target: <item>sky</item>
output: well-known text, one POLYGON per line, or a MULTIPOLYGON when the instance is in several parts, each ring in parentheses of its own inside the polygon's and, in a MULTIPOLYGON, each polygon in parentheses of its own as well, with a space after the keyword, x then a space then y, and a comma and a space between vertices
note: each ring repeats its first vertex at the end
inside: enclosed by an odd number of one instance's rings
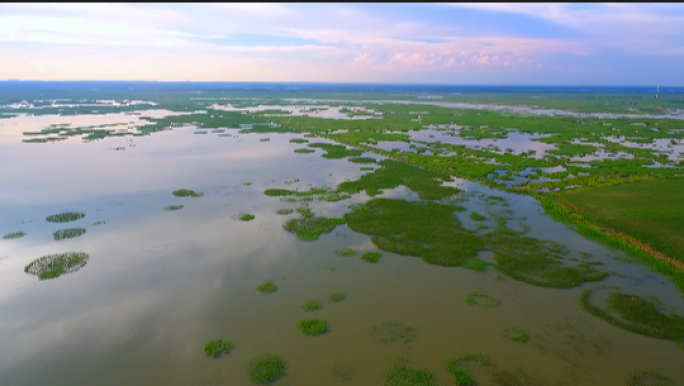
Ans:
POLYGON ((322 3, 318 4, 278 3, 73 3, 0 3, 0 79, 44 80, 248 81, 538 85, 684 86, 684 4, 668 3, 396 3, 322 3))

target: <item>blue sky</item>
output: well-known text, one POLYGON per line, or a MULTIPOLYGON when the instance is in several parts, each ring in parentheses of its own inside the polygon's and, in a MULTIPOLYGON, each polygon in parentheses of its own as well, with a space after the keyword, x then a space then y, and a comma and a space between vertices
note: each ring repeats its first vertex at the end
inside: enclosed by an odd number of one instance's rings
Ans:
POLYGON ((684 86, 684 4, 499 3, 384 3, 364 4, 342 3, 308 4, 287 3, 131 4, 4 4, 0 5, 0 79, 55 80, 285 81, 474 84, 609 85, 639 85, 684 86))

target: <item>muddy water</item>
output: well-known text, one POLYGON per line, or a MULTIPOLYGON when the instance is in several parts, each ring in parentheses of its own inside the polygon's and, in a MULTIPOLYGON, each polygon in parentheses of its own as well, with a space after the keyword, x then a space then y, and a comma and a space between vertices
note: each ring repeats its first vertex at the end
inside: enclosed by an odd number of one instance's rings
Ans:
MULTIPOLYGON (((28 234, 17 240, 0 240, 0 332, 0 385, 248 385, 247 364, 253 357, 266 353, 282 354, 288 372, 279 385, 338 385, 331 373, 333 365, 344 363, 356 369, 351 385, 381 385, 386 367, 400 356, 436 374, 443 386, 452 382, 442 365, 446 358, 476 351, 489 354, 501 370, 521 368, 544 385, 620 385, 631 371, 647 369, 670 376, 678 384, 684 383, 680 367, 684 353, 676 344, 622 331, 582 311, 577 298, 591 284, 568 290, 544 289, 501 277, 493 271, 481 273, 459 268, 446 268, 426 264, 418 258, 384 252, 379 264, 368 264, 359 257, 362 252, 376 250, 369 237, 342 226, 312 242, 301 242, 280 225, 297 214, 278 216, 275 210, 300 206, 263 195, 264 189, 334 185, 361 176, 360 164, 322 158, 320 148, 310 155, 292 152, 303 144, 288 143, 294 134, 238 134, 236 130, 226 130, 234 136, 194 135, 191 126, 134 138, 136 146, 119 152, 106 149, 127 145, 130 138, 112 138, 84 144, 76 137, 55 144, 21 143, 19 132, 35 130, 31 116, 7 119, 0 131, 1 192, 0 197, 0 234, 23 230, 28 234), (24 266, 40 256, 73 250, 87 252, 92 256, 83 270, 42 283, 22 271, 24 266), (395 319, 415 328, 418 336, 411 344, 379 344, 372 339, 371 327, 395 319), (314 316, 329 321, 330 333, 317 337, 304 336, 296 329, 297 320, 314 316), (202 348, 209 339, 229 339, 237 345, 230 354, 217 360, 206 358, 202 348), (502 300, 501 307, 489 309, 469 305, 463 301, 466 292, 482 290, 502 300), (82 211, 86 217, 66 224, 46 223, 45 216, 68 210, 82 211), (88 229, 80 238, 54 241, 50 233, 72 225, 88 229), (521 327, 531 335, 528 343, 516 343, 501 337, 503 328, 521 327), (185 187, 206 193, 203 198, 173 197, 171 191, 185 187), (280 290, 265 296, 255 286, 272 278, 280 290), (323 308, 307 313, 301 308, 305 300, 321 300, 323 308), (333 251, 347 246, 360 251, 355 257, 340 257, 333 251), (326 300, 332 292, 344 292, 348 298, 336 304, 326 300), (232 219, 240 211, 256 215, 250 223, 232 219), (180 211, 163 211, 164 206, 184 204, 180 211)), ((641 267, 612 259, 615 254, 543 216, 539 205, 532 198, 496 191, 462 179, 449 183, 468 193, 456 201, 469 209, 457 214, 466 228, 476 228, 469 215, 473 209, 488 217, 486 224, 493 225, 492 215, 508 208, 516 211, 508 225, 516 229, 527 224, 530 236, 556 240, 569 246, 575 257, 581 250, 606 263, 604 269, 620 273, 600 284, 616 285, 643 295, 658 295, 665 306, 684 310, 684 304, 669 282, 641 267), (488 204, 482 193, 505 197, 510 206, 488 204)), ((313 201, 310 208, 322 216, 342 216, 349 204, 369 199, 364 193, 339 203, 313 201)), ((402 187, 383 193, 384 197, 416 199, 416 194, 402 187)), ((493 385, 487 376, 475 376, 480 385, 493 385)), ((114 116, 92 118, 102 124, 114 121, 114 116)), ((54 123, 78 117, 53 117, 54 123)))

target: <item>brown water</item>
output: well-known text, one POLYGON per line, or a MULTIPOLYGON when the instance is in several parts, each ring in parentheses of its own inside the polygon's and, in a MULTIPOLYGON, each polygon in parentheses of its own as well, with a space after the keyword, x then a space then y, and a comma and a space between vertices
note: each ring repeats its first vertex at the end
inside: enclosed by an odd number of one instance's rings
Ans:
MULTIPOLYGON (((67 123, 86 118, 45 116, 10 118, 0 128, 0 234, 23 230, 28 234, 19 240, 0 240, 0 350, 0 385, 248 385, 247 363, 259 354, 272 353, 284 356, 287 374, 277 385, 337 385, 330 368, 343 362, 356 369, 352 385, 381 385, 386 367, 400 357, 435 373, 442 385, 453 384, 443 365, 444 359, 474 351, 489 354, 500 370, 522 369, 542 385, 623 385, 630 371, 649 369, 669 376, 678 384, 684 384, 683 351, 672 342, 649 338, 618 329, 582 311, 578 299, 581 292, 594 284, 563 290, 536 287, 488 272, 432 266, 417 258, 384 252, 378 264, 369 264, 359 257, 364 251, 376 251, 368 236, 341 226, 314 242, 301 242, 280 225, 297 214, 278 216, 275 210, 299 206, 262 193, 270 187, 309 189, 307 185, 325 186, 360 177, 360 164, 322 158, 320 148, 310 155, 292 152, 303 144, 288 143, 294 134, 239 134, 238 138, 193 134, 193 128, 180 128, 134 139, 136 146, 120 152, 107 149, 129 144, 130 138, 112 138, 83 144, 78 137, 54 144, 21 143, 21 131, 36 131, 48 124, 67 123), (73 250, 87 252, 92 256, 83 270, 43 282, 23 273, 23 267, 40 256, 73 250), (416 329, 417 337, 412 343, 385 345, 372 340, 372 326, 396 319, 416 329), (298 320, 311 317, 327 319, 331 332, 317 337, 304 336, 296 327, 298 320), (227 338, 237 345, 230 354, 217 360, 205 357, 203 346, 210 339, 227 338), (477 289, 501 299, 501 307, 490 309, 465 304, 464 295, 477 289), (82 211, 86 217, 68 224, 46 223, 45 216, 69 210, 82 211), (88 229, 82 237, 54 242, 51 232, 74 225, 88 229), (521 327, 531 335, 529 343, 516 343, 500 336, 503 328, 521 327), (171 191, 186 187, 206 193, 203 198, 173 197, 171 191), (279 291, 267 295, 256 291, 256 285, 273 278, 279 291), (301 308, 305 300, 321 300, 323 307, 308 313, 301 308), (339 257, 334 251, 347 246, 358 250, 357 256, 339 257), (234 221, 233 214, 249 212, 257 217, 251 222, 234 221), (345 292, 347 299, 336 304, 327 300, 332 292, 345 292), (182 204, 183 210, 168 212, 164 206, 182 204), (284 182, 300 179, 290 187, 284 182)), ((502 209, 479 199, 481 192, 505 197, 534 237, 553 239, 569 246, 573 253, 588 252, 624 277, 611 276, 600 284, 615 285, 643 295, 657 294, 664 305, 684 310, 684 304, 670 283, 642 267, 613 260, 613 253, 542 215, 540 206, 530 197, 497 192, 465 180, 450 182, 469 193, 460 200, 470 210, 457 214, 467 229, 476 227, 468 217, 472 209, 485 214, 502 209)), ((313 201, 310 207, 320 216, 342 216, 348 204, 368 200, 364 193, 337 203, 313 201)), ((381 196, 416 199, 416 194, 400 187, 381 196)), ((88 116, 99 124, 115 122, 124 115, 88 116)), ((488 377, 475 375, 480 385, 493 385, 488 377)), ((515 219, 508 226, 520 226, 515 219)))

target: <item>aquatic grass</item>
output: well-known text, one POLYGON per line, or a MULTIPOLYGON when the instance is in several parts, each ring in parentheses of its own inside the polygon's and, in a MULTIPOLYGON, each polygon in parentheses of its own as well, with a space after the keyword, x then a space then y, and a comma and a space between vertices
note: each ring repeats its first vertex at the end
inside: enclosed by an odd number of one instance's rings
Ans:
POLYGON ((289 143, 294 143, 298 144, 307 143, 309 142, 309 140, 301 138, 294 138, 289 140, 289 143))
POLYGON ((200 197, 204 196, 204 193, 200 192, 196 192, 192 190, 188 189, 180 189, 172 192, 173 195, 179 197, 200 197))
POLYGON ((18 231, 20 232, 15 232, 6 234, 3 236, 3 240, 14 239, 25 237, 26 233, 22 231, 18 231))
POLYGON ((107 223, 105 222, 107 221, 102 220, 95 222, 91 225, 96 226, 102 225, 107 223))
POLYGON ((228 354, 234 346, 232 342, 228 341, 224 341, 221 339, 216 340, 212 340, 206 343, 204 350, 206 355, 215 358, 219 358, 223 354, 228 354))
POLYGON ((321 308, 321 303, 317 301, 313 300, 309 300, 304 303, 303 307, 305 310, 306 311, 312 311, 317 310, 321 308))
POLYGON ((270 140, 270 138, 262 138, 258 140, 261 142, 269 142, 270 140))
POLYGON ((343 248, 342 249, 338 249, 334 252, 338 255, 341 256, 353 256, 357 253, 354 249, 350 248, 343 248))
POLYGON ((382 255, 383 254, 381 254, 377 252, 367 252, 362 255, 362 259, 370 263, 377 263, 382 255))
POLYGON ((53 233, 53 238, 58 241, 60 240, 79 237, 80 236, 87 232, 86 231, 86 230, 82 228, 69 228, 65 229, 59 230, 53 233))
POLYGON ((398 362, 391 365, 386 372, 383 386, 437 386, 437 380, 433 373, 426 370, 412 367, 400 362, 398 362))
POLYGON ((306 154, 314 153, 315 151, 314 149, 302 148, 296 148, 298 149, 294 149, 294 151, 295 153, 306 154))
POLYGON ((244 181, 243 186, 251 186, 252 184, 252 182, 245 182, 244 181))
POLYGON ((66 253, 47 255, 33 261, 24 268, 25 273, 38 276, 38 280, 45 280, 57 278, 63 275, 75 272, 79 270, 85 266, 89 258, 88 254, 81 252, 68 252, 66 253))
POLYGON ((496 307, 500 305, 500 300, 496 298, 481 291, 471 291, 466 295, 464 300, 467 304, 480 306, 490 308, 496 307))
POLYGON ((634 372, 629 375, 626 384, 628 386, 674 386, 674 382, 668 377, 653 371, 645 370, 634 372))
POLYGON ((346 295, 342 293, 334 293, 330 295, 329 299, 334 302, 339 302, 343 301, 346 297, 346 295))
POLYGON ((276 211, 276 214, 281 215, 287 215, 293 213, 294 213, 294 209, 290 209, 289 208, 285 209, 280 209, 276 211))
POLYGON ((353 379, 355 372, 354 368, 346 364, 337 364, 331 370, 333 378, 340 382, 347 382, 353 379))
POLYGON ((319 319, 306 319, 304 320, 300 320, 297 325, 301 332, 307 335, 313 336, 317 336, 328 332, 328 326, 326 321, 319 319))
POLYGON ((293 233, 302 241, 316 241, 320 235, 326 233, 330 233, 336 227, 345 223, 344 219, 336 218, 314 217, 302 217, 289 220, 282 227, 287 231, 293 233))
POLYGON ((479 212, 472 211, 469 218, 475 221, 482 221, 486 220, 486 217, 478 213, 479 212))
POLYGON ((406 325, 396 320, 395 320, 377 325, 372 328, 371 333, 374 340, 379 343, 386 344, 391 344, 399 342, 401 343, 408 344, 412 342, 416 337, 416 332, 414 328, 406 325))
POLYGON ((529 375, 523 370, 519 368, 512 370, 495 370, 490 373, 490 378, 495 386, 515 386, 519 385, 532 386, 545 386, 545 385, 529 375))
POLYGON ((68 222, 75 221, 86 216, 82 213, 78 212, 66 212, 57 214, 46 217, 46 221, 56 223, 63 223, 68 222))
POLYGON ((238 215, 238 219, 242 221, 250 221, 256 218, 255 217, 253 214, 245 213, 241 213, 238 215))
POLYGON ((364 164, 375 163, 377 162, 374 158, 370 157, 351 157, 353 158, 348 158, 348 161, 354 163, 364 164))
POLYGON ((373 171, 376 169, 372 167, 362 167, 361 166, 360 171, 373 171))
POLYGON ((347 149, 345 145, 340 145, 324 143, 312 143, 307 146, 310 148, 319 148, 325 151, 322 157, 330 159, 338 159, 348 157, 357 157, 363 154, 365 151, 358 149, 347 149))
POLYGON ((164 210, 169 211, 174 211, 179 210, 184 208, 184 205, 172 205, 164 208, 164 210))
POLYGON ((503 334, 503 336, 507 338, 516 342, 520 342, 523 343, 528 341, 529 337, 526 331, 515 327, 511 327, 511 328, 504 329, 503 334))
POLYGON ((633 294, 629 294, 613 291, 609 293, 605 303, 605 309, 591 304, 591 296, 595 291, 607 287, 596 287, 583 292, 580 298, 580 304, 584 310, 601 319, 617 327, 643 335, 670 340, 684 346, 684 317, 673 313, 665 314, 659 311, 660 305, 659 300, 649 300, 633 294), (619 318, 613 315, 618 314, 619 318))
POLYGON ((271 384, 285 375, 285 365, 283 360, 281 357, 274 355, 264 355, 251 360, 248 365, 248 375, 251 382, 257 384, 266 385, 271 384))
POLYGON ((452 378, 455 384, 459 386, 471 386, 475 385, 475 382, 469 373, 471 363, 483 367, 488 367, 490 364, 490 357, 481 353, 470 353, 461 356, 447 359, 444 363, 444 366, 447 371, 452 374, 452 378))
POLYGON ((268 280, 267 282, 260 284, 257 288, 260 292, 265 293, 272 293, 276 291, 277 291, 277 287, 274 283, 273 280, 268 280))

